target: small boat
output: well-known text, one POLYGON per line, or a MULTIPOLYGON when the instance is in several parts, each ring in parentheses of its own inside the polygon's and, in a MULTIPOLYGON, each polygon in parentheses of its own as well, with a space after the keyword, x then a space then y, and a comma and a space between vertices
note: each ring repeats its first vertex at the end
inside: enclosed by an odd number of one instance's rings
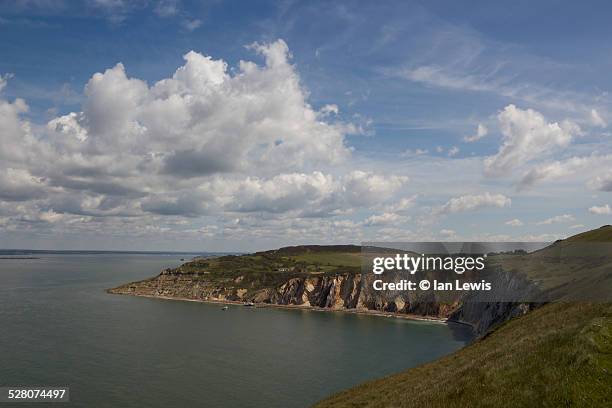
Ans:
POLYGON ((227 305, 225 306, 224 306, 220 309, 223 310, 228 310, 229 307, 227 305))
POLYGON ((182 258, 181 257, 180 261, 184 261, 186 259, 182 258))
POLYGON ((254 303, 252 302, 246 302, 245 301, 244 306, 250 307, 254 306, 254 303))

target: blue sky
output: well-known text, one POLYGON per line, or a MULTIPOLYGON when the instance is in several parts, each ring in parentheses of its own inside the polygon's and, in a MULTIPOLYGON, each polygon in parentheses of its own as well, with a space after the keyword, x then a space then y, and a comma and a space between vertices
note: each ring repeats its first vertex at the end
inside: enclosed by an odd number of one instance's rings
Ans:
POLYGON ((471 132, 476 125, 509 102, 522 103, 521 98, 508 98, 494 91, 482 92, 465 89, 449 89, 403 80, 392 73, 406 67, 426 65, 449 66, 457 76, 481 75, 491 81, 508 81, 516 87, 540 86, 560 94, 576 92, 594 106, 610 84, 611 50, 605 39, 611 35, 604 12, 595 7, 584 8, 571 2, 519 2, 505 8, 484 2, 468 7, 447 2, 389 2, 384 4, 311 2, 169 2, 177 11, 165 18, 156 14, 156 2, 99 2, 50 2, 24 1, 16 4, 6 3, 1 10, 0 72, 16 74, 5 92, 10 97, 22 97, 28 101, 34 120, 44 120, 46 111, 52 107, 63 113, 79 108, 83 86, 92 74, 122 61, 127 68, 129 75, 153 82, 169 75, 181 64, 183 54, 191 50, 223 59, 231 65, 252 55, 244 46, 255 41, 273 41, 280 37, 288 43, 303 82, 311 94, 310 102, 315 105, 338 104, 345 115, 359 114, 373 120, 371 127, 378 137, 375 143, 361 139, 352 142, 358 147, 394 150, 418 142, 430 147, 456 139, 458 134, 471 132), (199 21, 202 25, 191 30, 184 27, 190 21, 199 21))
MULTIPOLYGON (((115 248, 118 243, 131 249, 175 249, 248 250, 293 243, 350 241, 370 239, 552 239, 609 223, 612 185, 609 121, 612 117, 609 92, 612 50, 609 4, 549 1, 500 3, 432 1, 422 2, 223 2, 90 0, 84 2, 32 0, 0 4, 0 73, 4 83, 0 99, 39 144, 51 139, 53 154, 64 154, 66 168, 37 168, 32 157, 6 164, 5 191, 16 187, 21 193, 6 194, 0 217, 4 231, 0 247, 86 247, 115 248), (315 132, 310 143, 305 135, 283 136, 283 129, 291 134, 293 109, 281 114, 270 110, 268 121, 282 121, 270 128, 279 135, 257 134, 262 139, 235 153, 252 159, 256 147, 278 137, 278 143, 292 139, 305 155, 286 156, 287 166, 278 166, 270 151, 260 158, 263 165, 252 169, 248 165, 197 167, 205 173, 188 176, 192 183, 175 189, 166 177, 141 181, 147 188, 130 196, 94 187, 103 181, 109 185, 121 180, 107 170, 97 177, 73 176, 67 172, 85 155, 92 163, 103 157, 90 146, 70 147, 55 139, 46 123, 73 113, 89 143, 106 138, 92 127, 113 106, 111 94, 108 109, 91 110, 99 102, 84 89, 94 75, 121 64, 127 77, 140 80, 152 89, 158 81, 172 77, 190 50, 226 63, 229 77, 239 77, 241 61, 252 61, 262 68, 273 51, 248 46, 278 44, 286 44, 290 73, 282 71, 280 81, 300 81, 295 100, 331 128, 313 130, 314 122, 300 124, 315 132), (265 186, 285 183, 306 188, 285 196, 265 186), (383 184, 385 191, 362 190, 353 181, 383 184), (16 176, 39 180, 26 195, 16 176), (365 198, 360 206, 350 199, 349 184, 365 198), (217 191, 214 183, 237 183, 233 191, 217 191), (216 196, 188 197, 195 188, 216 196), (321 146, 334 153, 320 163, 321 146), (245 182, 257 191, 244 198, 245 182), (227 204, 242 199, 246 204, 239 208, 227 204), (299 195, 320 197, 311 202, 299 195), (21 98, 28 109, 17 109, 21 98), (333 128, 333 143, 326 139, 333 128)), ((200 161, 210 161, 220 142, 199 137, 195 130, 209 132, 216 116, 210 118, 153 153, 178 158, 192 141, 200 161)), ((125 104, 135 111, 133 121, 152 133, 149 116, 139 117, 152 98, 166 98, 151 92, 140 105, 125 104)), ((249 95, 264 97, 271 91, 251 78, 249 95)), ((247 122, 231 146, 250 138, 254 124, 247 122)), ((4 127, 5 138, 12 147, 17 137, 4 127)), ((130 153, 142 152, 130 144, 130 153)), ((104 83, 112 93, 113 82, 104 83)))

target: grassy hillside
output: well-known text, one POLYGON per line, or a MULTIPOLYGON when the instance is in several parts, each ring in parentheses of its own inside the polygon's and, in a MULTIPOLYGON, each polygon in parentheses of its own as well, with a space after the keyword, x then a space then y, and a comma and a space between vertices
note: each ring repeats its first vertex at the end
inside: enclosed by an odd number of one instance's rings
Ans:
POLYGON ((520 255, 508 255, 502 254, 488 257, 489 266, 498 266, 508 272, 523 276, 541 290, 541 294, 528 299, 534 302, 538 302, 542 299, 569 301, 612 301, 612 244, 612 226, 607 225, 600 228, 575 235, 566 239, 560 240, 544 248, 528 254, 520 255))
POLYGON ((232 255, 205 259, 197 259, 182 266, 183 273, 188 271, 195 272, 207 272, 213 274, 220 274, 227 273, 232 274, 270 272, 321 273, 319 272, 341 273, 351 269, 357 271, 361 264, 359 247, 345 246, 318 246, 315 252, 308 246, 302 247, 289 247, 281 249, 236 256, 232 255))
MULTIPOLYGON (((445 358, 401 373, 367 383, 333 396, 317 404, 317 408, 363 407, 567 407, 612 407, 612 305, 604 303, 551 303, 518 318, 506 322, 485 337, 445 358)), ((595 259, 573 254, 592 248, 586 243, 603 243, 596 251, 609 250, 605 243, 612 243, 612 226, 606 226, 556 242, 550 247, 527 257, 536 259, 527 265, 538 270, 521 272, 559 278, 572 273, 579 284, 578 276, 583 274, 597 279, 597 284, 607 288, 610 280, 609 255, 595 259), (563 254, 568 252, 572 255, 556 265, 549 262, 538 263, 538 258, 545 258, 557 252, 563 254), (606 279, 601 277, 606 267, 606 279)), ((517 269, 526 264, 517 257, 517 269)))
POLYGON ((453 354, 435 362, 411 369, 402 373, 367 383, 333 396, 317 404, 316 408, 367 407, 465 407, 485 406, 496 407, 560 407, 564 406, 605 407, 612 406, 612 306, 601 304, 569 304, 557 303, 547 305, 524 316, 507 322, 488 336, 453 354))
POLYGON ((611 242, 612 230, 612 225, 606 225, 597 229, 578 234, 561 241, 565 243, 578 242, 611 242))

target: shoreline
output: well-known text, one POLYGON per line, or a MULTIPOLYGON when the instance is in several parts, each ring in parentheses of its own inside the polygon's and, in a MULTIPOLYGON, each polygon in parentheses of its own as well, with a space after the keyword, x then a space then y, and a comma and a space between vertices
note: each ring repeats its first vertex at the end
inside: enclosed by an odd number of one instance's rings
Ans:
MULTIPOLYGON (((256 303, 250 307, 259 308, 275 308, 297 310, 305 310, 317 312, 337 312, 391 318, 443 324, 458 324, 468 326, 474 331, 474 326, 466 322, 428 316, 371 310, 367 309, 363 310, 359 309, 335 309, 309 306, 276 304, 266 303, 256 303)), ((105 291, 109 294, 131 296, 174 301, 182 301, 213 304, 242 306, 246 307, 242 301, 238 301, 215 299, 195 299, 189 298, 127 293, 113 292, 111 288, 105 291)))

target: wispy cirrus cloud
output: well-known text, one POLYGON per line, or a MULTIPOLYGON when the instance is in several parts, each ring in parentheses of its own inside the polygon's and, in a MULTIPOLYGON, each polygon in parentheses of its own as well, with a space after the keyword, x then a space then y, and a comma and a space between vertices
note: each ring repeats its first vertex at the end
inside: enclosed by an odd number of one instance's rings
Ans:
POLYGON ((602 91, 589 91, 568 85, 567 77, 579 75, 586 68, 580 63, 564 62, 529 52, 515 44, 493 40, 482 35, 477 31, 434 19, 439 31, 435 34, 422 39, 423 44, 411 53, 410 59, 401 63, 381 68, 381 72, 390 77, 403 79, 426 87, 466 94, 481 93, 493 95, 507 103, 526 104, 533 108, 574 115, 582 121, 597 126, 606 127, 607 123, 602 118, 608 115, 608 94, 602 91))

